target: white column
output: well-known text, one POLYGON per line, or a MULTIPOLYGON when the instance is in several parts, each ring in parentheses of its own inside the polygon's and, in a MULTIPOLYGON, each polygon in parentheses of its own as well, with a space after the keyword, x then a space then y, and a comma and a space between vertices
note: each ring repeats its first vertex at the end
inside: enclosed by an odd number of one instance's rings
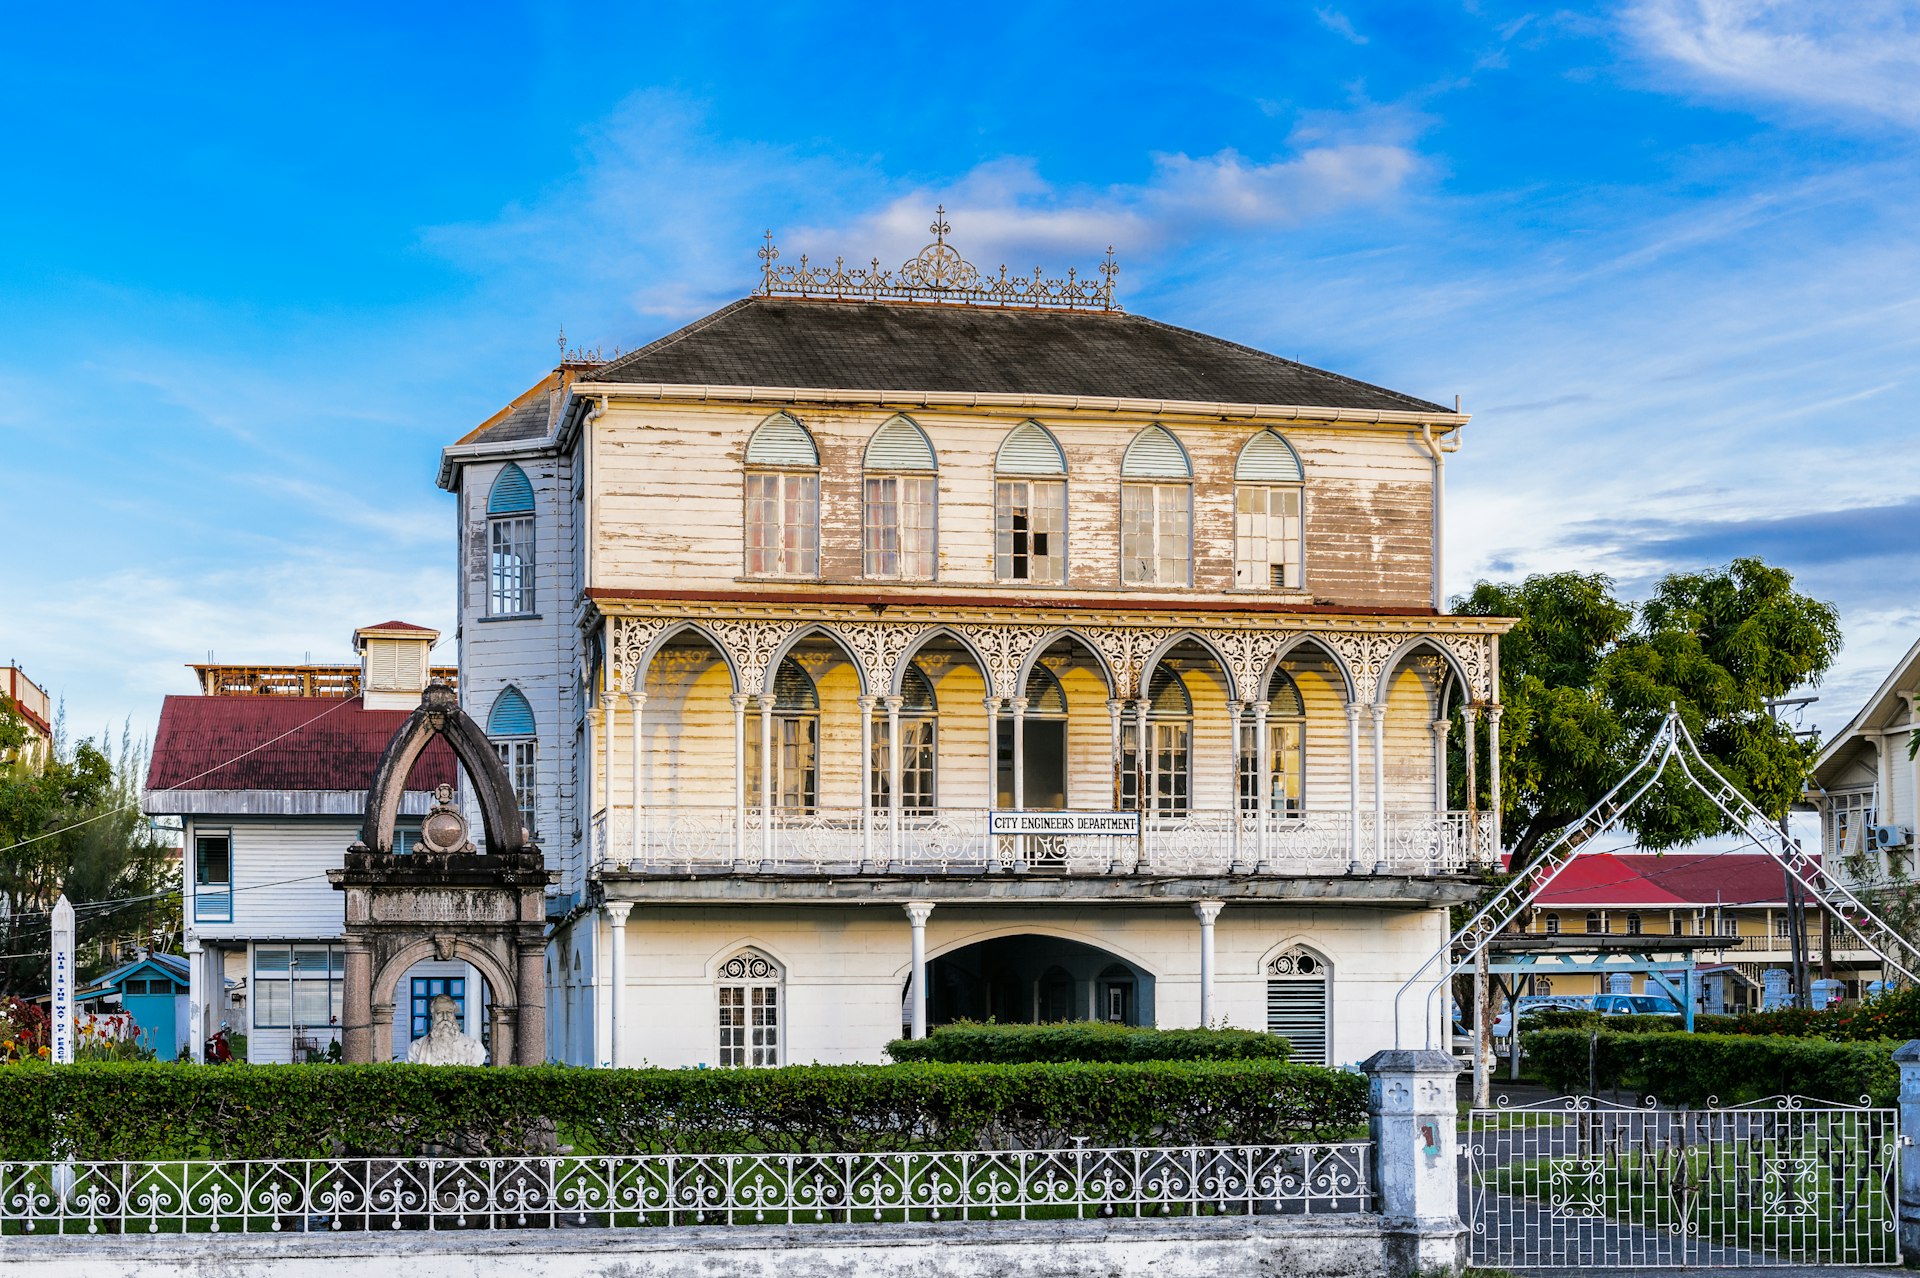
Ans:
POLYGON ((902 797, 902 759, 900 721, 900 713, 904 700, 902 696, 890 695, 885 698, 889 729, 888 755, 889 799, 889 860, 897 865, 902 860, 901 829, 902 797))
POLYGON ((1224 906, 1220 900, 1201 900, 1193 903, 1192 908, 1200 924, 1200 980, 1201 1028, 1209 1028, 1214 1022, 1215 923, 1224 906))
POLYGON ((877 697, 863 695, 856 698, 861 718, 860 760, 862 855, 864 869, 873 865, 873 832, 872 813, 874 797, 872 779, 873 744, 872 739, 873 713, 877 697))
POLYGON ((759 697, 760 719, 760 796, 762 831, 762 862, 772 862, 774 847, 774 823, 773 779, 775 770, 772 729, 775 698, 771 692, 763 691, 759 697))
POLYGON ((204 1046, 206 1036, 208 980, 202 942, 189 933, 183 947, 189 968, 189 994, 188 1045, 191 1059, 195 1064, 204 1063, 204 1046))
POLYGON ((1231 818, 1231 868, 1237 872, 1243 870, 1243 830, 1245 813, 1240 794, 1240 757, 1244 744, 1244 733, 1247 705, 1244 701, 1234 700, 1227 703, 1229 722, 1229 772, 1230 782, 1229 811, 1231 818))
POLYGON ((608 901, 603 905, 611 927, 611 944, 609 968, 609 1029, 611 1044, 611 1061, 614 1068, 626 1068, 630 1056, 626 1049, 627 1028, 623 1009, 628 997, 626 986, 626 924, 633 904, 629 902, 608 901))
POLYGON ((1350 841, 1349 872, 1357 872, 1361 833, 1360 805, 1361 799, 1361 783, 1359 743, 1359 718, 1362 711, 1362 703, 1350 702, 1345 706, 1348 722, 1348 738, 1350 841))
POLYGON ((1478 809, 1478 795, 1477 774, 1478 768, 1476 734, 1478 704, 1470 700, 1463 704, 1463 746, 1465 765, 1466 810, 1470 826, 1476 822, 1478 809))
POLYGON ((613 854, 613 837, 615 756, 614 739, 617 723, 616 696, 611 686, 611 671, 607 671, 609 685, 602 695, 603 777, 603 790, 601 807, 603 814, 603 846, 598 850, 601 858, 610 860, 613 854))
POLYGON ((1025 809, 1024 768, 1024 716, 1030 701, 1024 696, 1016 696, 1010 700, 1012 719, 1013 754, 1012 773, 1012 806, 1016 811, 1025 809))
POLYGON ((1489 854, 1489 861, 1497 861, 1501 850, 1503 807, 1501 792, 1500 753, 1500 728, 1503 706, 1497 702, 1488 706, 1489 773, 1489 802, 1491 810, 1492 844, 1489 854))
POLYGON ((1270 706, 1267 701, 1254 702, 1254 749, 1256 761, 1256 777, 1257 855, 1259 864, 1266 865, 1269 859, 1269 824, 1271 815, 1272 771, 1272 752, 1270 747, 1268 718, 1270 706))
POLYGON ((1112 790, 1111 805, 1113 810, 1119 810, 1121 803, 1121 771, 1123 758, 1122 743, 1122 715, 1125 702, 1111 698, 1106 702, 1110 720, 1110 740, 1112 775, 1112 790))
POLYGON ((1150 702, 1143 689, 1143 695, 1136 699, 1136 783, 1144 830, 1146 817, 1153 809, 1153 791, 1152 784, 1154 765, 1152 745, 1149 736, 1149 720, 1150 702))
POLYGON ((1448 768, 1446 742, 1451 723, 1445 718, 1437 718, 1431 721, 1430 726, 1434 741, 1434 808, 1437 813, 1444 813, 1448 806, 1448 768))
POLYGON ((733 796, 734 808, 735 862, 744 862, 745 838, 745 789, 746 779, 745 714, 748 698, 744 695, 735 693, 728 698, 733 711, 734 747, 734 777, 733 796))
POLYGON ((903 904, 911 926, 911 1037, 915 1039, 925 1038, 927 1033, 927 1006, 925 925, 934 907, 932 901, 916 900, 903 904))
POLYGON ((1386 711, 1385 704, 1376 702, 1371 705, 1374 836, 1375 867, 1377 871, 1385 869, 1387 838, 1385 804, 1386 779, 1385 775, 1384 730, 1386 711))
POLYGON ((641 862, 642 828, 645 812, 645 799, 643 775, 643 711, 647 698, 646 694, 629 689, 627 695, 630 723, 631 777, 631 826, 628 849, 630 863, 641 862))
POLYGON ((989 696, 984 699, 986 730, 987 788, 985 806, 989 811, 998 807, 998 711, 1001 698, 989 696))

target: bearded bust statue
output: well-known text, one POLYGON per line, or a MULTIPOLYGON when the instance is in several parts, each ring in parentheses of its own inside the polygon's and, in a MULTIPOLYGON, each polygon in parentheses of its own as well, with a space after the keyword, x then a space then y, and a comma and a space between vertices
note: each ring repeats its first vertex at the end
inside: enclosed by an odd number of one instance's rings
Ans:
POLYGON ((408 1059, 410 1063, 435 1065, 486 1065, 488 1052, 478 1040, 461 1033, 458 1024, 459 1006, 453 998, 442 994, 433 997, 429 1005, 431 1024, 428 1034, 413 1041, 408 1050, 408 1059))

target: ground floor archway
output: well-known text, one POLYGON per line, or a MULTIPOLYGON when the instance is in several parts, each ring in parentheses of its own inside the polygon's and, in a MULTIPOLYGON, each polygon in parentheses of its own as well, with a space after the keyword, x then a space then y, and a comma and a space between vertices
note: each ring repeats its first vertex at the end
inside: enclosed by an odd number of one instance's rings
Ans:
POLYGON ((965 1019, 1025 1023, 1090 1020, 1145 1027, 1155 1024, 1154 976, 1112 952, 1081 942, 1040 934, 1025 933, 992 938, 950 951, 928 961, 928 1023, 935 1026, 965 1019))

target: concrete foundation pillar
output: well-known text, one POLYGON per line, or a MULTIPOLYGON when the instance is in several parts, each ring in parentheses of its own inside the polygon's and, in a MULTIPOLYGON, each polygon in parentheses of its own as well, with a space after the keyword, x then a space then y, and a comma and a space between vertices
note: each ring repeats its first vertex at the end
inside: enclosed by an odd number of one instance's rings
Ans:
POLYGON ((372 955, 364 946, 349 944, 345 947, 342 1000, 342 1061, 351 1064, 373 1063, 376 1059, 373 1054, 371 989, 372 977, 372 955))
POLYGON ((1217 900, 1196 901, 1192 907, 1200 925, 1200 980, 1201 1028, 1208 1028, 1214 1024, 1215 923, 1225 903, 1217 900))
MULTIPOLYGON (((370 1004, 369 1029, 369 1054, 366 1060, 372 1063, 386 1063, 393 1060, 393 1019, 396 1005, 390 1002, 370 1004)), ((343 1048, 343 1057, 348 1060, 353 1059, 346 1056, 343 1048)))
POLYGON ((187 1032, 189 1059, 195 1063, 204 1063, 208 998, 207 991, 209 986, 202 943, 196 938, 189 936, 183 947, 189 969, 189 1010, 187 1032))
MULTIPOLYGON (((1920 1143, 1907 1142, 1901 1145, 1899 1227, 1903 1251, 1910 1256, 1920 1247, 1920 1143)), ((1898 1097, 1901 1129, 1908 1134, 1920 1132, 1920 1039, 1908 1042, 1894 1052, 1893 1059, 1898 1069, 1900 1082, 1898 1097)))
POLYGON ((1457 1062, 1447 1053, 1431 1050, 1390 1050, 1376 1053, 1361 1066, 1370 1078, 1369 1108, 1378 1208, 1388 1230, 1386 1273, 1399 1276, 1457 1274, 1464 1268, 1467 1233, 1459 1217, 1456 1100, 1457 1062))
MULTIPOLYGON (((519 1065, 541 1065, 547 1061, 545 1001, 540 997, 544 979, 544 944, 537 935, 521 939, 516 955, 518 996, 519 1000, 515 1022, 515 1053, 510 1057, 498 1057, 503 1063, 509 1059, 519 1065)), ((615 1051, 619 1051, 619 1039, 615 1039, 615 1051)))

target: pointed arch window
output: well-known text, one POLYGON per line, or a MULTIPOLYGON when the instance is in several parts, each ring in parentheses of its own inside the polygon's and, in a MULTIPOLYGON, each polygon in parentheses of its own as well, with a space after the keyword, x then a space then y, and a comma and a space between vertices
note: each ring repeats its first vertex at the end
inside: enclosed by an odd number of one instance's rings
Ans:
MULTIPOLYGON (((814 682, 792 657, 783 658, 774 678, 774 710, 772 724, 772 800, 776 809, 799 813, 811 813, 817 805, 819 701, 814 682)), ((760 733, 747 732, 748 793, 761 794, 760 733)))
POLYGON ((1066 462, 1057 440, 1037 422, 1028 421, 1013 429, 1003 441, 996 458, 996 580, 1049 585, 1064 584, 1066 577, 1066 462))
MULTIPOLYGON (((902 703, 898 718, 901 738, 901 802, 904 812, 915 815, 929 815, 936 807, 937 707, 931 679, 917 666, 909 664, 904 672, 901 691, 902 703)), ((883 705, 877 706, 872 738, 873 751, 869 768, 871 803, 877 808, 891 808, 889 733, 891 721, 883 705)))
POLYGON ((535 505, 532 484, 518 464, 508 463, 496 476, 488 497, 488 543, 489 547, 487 615, 492 616, 524 615, 534 612, 535 505))
POLYGON ((518 687, 509 685, 498 694, 488 715, 487 734, 511 781, 524 828, 530 832, 536 831, 537 787, 537 726, 530 704, 518 687))
POLYGON ((1288 1059, 1296 1063, 1325 1065, 1329 1062, 1332 969, 1325 957, 1304 946, 1292 946, 1267 963, 1267 1030, 1288 1039, 1293 1047, 1288 1059))
POLYGON ((745 519, 746 573, 753 576, 817 577, 819 569, 819 455, 814 439, 796 417, 781 411, 765 419, 750 436, 745 452, 745 519))
POLYGON ((783 973, 779 963, 757 949, 746 948, 728 958, 719 969, 717 986, 718 1062, 721 1067, 765 1068, 780 1065, 782 1053, 781 1012, 783 973))
POLYGON ((1252 590, 1300 589, 1303 584, 1302 526, 1305 476, 1299 457, 1289 442, 1277 432, 1269 428, 1252 437, 1242 448, 1236 467, 1236 588, 1252 590))
MULTIPOLYGON (((1269 787, 1268 812, 1275 816, 1298 816, 1303 809, 1304 748, 1305 722, 1304 703, 1296 683, 1285 670, 1276 668, 1269 683, 1266 723, 1265 766, 1269 787)), ((1242 726, 1239 775, 1242 811, 1253 812, 1259 809, 1258 795, 1262 777, 1258 718, 1250 715, 1242 726)))
POLYGON ((865 452, 863 565, 867 577, 930 580, 936 576, 937 510, 937 467, 934 451, 924 431, 906 415, 896 415, 874 432, 865 452))
POLYGON ((1192 539, 1192 472, 1190 460, 1176 437, 1164 427, 1156 424, 1143 429, 1128 446, 1122 461, 1121 572, 1122 584, 1185 587, 1191 583, 1192 539))
POLYGON ((1184 682, 1170 664, 1157 664, 1149 684, 1145 748, 1141 746, 1139 722, 1131 715, 1122 725, 1122 807, 1130 811, 1143 806, 1150 815, 1181 817, 1190 812, 1192 703, 1184 682))

